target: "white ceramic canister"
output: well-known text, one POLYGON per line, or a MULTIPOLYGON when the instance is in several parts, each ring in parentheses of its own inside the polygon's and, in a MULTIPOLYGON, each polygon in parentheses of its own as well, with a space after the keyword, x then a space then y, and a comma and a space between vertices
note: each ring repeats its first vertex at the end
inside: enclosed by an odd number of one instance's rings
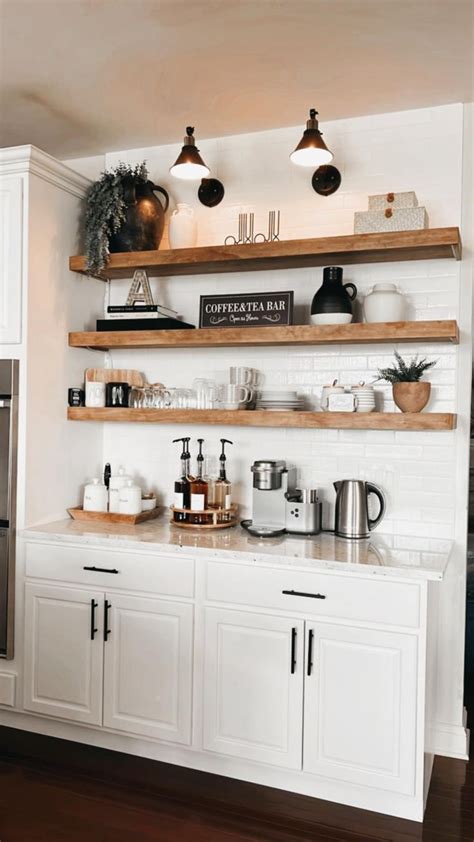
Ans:
POLYGON ((368 323, 403 321, 406 317, 406 301, 404 296, 398 289, 395 284, 388 283, 375 284, 374 286, 365 297, 363 306, 365 319, 368 323))
POLYGON ((109 512, 114 513, 119 513, 120 510, 119 505, 119 495, 120 489, 124 487, 127 482, 131 480, 131 477, 125 473, 124 469, 120 467, 117 474, 112 474, 109 481, 109 512))
POLYGON ((86 511, 107 512, 108 506, 108 492, 106 486, 100 482, 99 478, 94 478, 84 486, 83 506, 83 510, 86 511))
POLYGON ((196 245, 197 235, 197 225, 193 208, 187 204, 178 202, 176 210, 172 213, 169 224, 169 244, 171 249, 191 248, 196 245))
POLYGON ((351 392, 357 399, 357 403, 356 412, 371 412, 375 410, 375 392, 373 386, 362 383, 351 387, 351 392))
POLYGON ((119 490, 119 513, 122 514, 135 515, 141 513, 142 509, 142 491, 140 487, 134 484, 132 479, 128 479, 125 485, 119 490))
POLYGON ((323 386, 320 405, 322 411, 328 411, 328 402, 331 395, 343 394, 345 391, 345 387, 342 385, 337 385, 337 379, 332 384, 323 386))

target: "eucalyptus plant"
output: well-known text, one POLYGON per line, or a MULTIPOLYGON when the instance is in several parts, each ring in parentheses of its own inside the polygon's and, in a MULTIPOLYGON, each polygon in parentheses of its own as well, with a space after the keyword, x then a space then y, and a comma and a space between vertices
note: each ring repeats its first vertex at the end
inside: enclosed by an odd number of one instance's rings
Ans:
POLYGON ((148 173, 144 160, 141 164, 131 165, 121 162, 115 167, 102 173, 100 179, 93 184, 89 191, 86 202, 85 223, 85 235, 86 269, 92 273, 99 273, 106 264, 109 253, 109 241, 111 236, 119 231, 126 218, 126 205, 124 191, 124 186, 127 182, 144 183, 148 180, 148 173))
POLYGON ((383 369, 379 369, 377 380, 385 380, 390 383, 407 382, 419 382, 424 373, 435 365, 437 361, 428 361, 424 358, 420 360, 418 355, 407 362, 403 359, 399 353, 395 350, 394 352, 396 363, 393 367, 388 367, 383 369))

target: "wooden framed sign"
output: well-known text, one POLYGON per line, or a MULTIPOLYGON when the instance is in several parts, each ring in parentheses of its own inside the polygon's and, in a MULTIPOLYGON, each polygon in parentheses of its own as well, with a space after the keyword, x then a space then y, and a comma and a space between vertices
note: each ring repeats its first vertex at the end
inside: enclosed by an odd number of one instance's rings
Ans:
POLYGON ((239 327, 257 327, 281 325, 291 325, 293 321, 293 291, 249 293, 216 295, 205 295, 200 297, 200 317, 199 324, 200 328, 239 327))

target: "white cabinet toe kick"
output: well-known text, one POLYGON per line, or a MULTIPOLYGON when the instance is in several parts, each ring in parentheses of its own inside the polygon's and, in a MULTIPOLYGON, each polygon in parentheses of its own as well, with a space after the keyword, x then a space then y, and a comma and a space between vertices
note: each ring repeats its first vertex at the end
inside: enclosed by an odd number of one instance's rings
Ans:
POLYGON ((432 674, 435 657, 428 645, 428 604, 437 582, 389 574, 376 576, 371 572, 334 572, 318 568, 294 569, 289 565, 218 559, 201 552, 166 553, 148 546, 137 550, 33 540, 24 542, 24 650, 21 685, 22 697, 14 710, 0 704, 0 723, 267 785, 380 812, 422 821, 432 764, 429 744, 432 674))

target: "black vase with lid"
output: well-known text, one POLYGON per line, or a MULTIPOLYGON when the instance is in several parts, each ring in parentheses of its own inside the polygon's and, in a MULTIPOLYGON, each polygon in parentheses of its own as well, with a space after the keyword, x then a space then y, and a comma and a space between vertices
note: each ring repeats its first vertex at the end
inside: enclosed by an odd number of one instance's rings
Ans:
POLYGON ((357 287, 352 283, 343 284, 343 267, 325 267, 323 271, 323 281, 322 285, 313 297, 311 308, 311 322, 316 325, 333 324, 347 324, 352 321, 353 313, 353 301, 357 294, 357 287))

